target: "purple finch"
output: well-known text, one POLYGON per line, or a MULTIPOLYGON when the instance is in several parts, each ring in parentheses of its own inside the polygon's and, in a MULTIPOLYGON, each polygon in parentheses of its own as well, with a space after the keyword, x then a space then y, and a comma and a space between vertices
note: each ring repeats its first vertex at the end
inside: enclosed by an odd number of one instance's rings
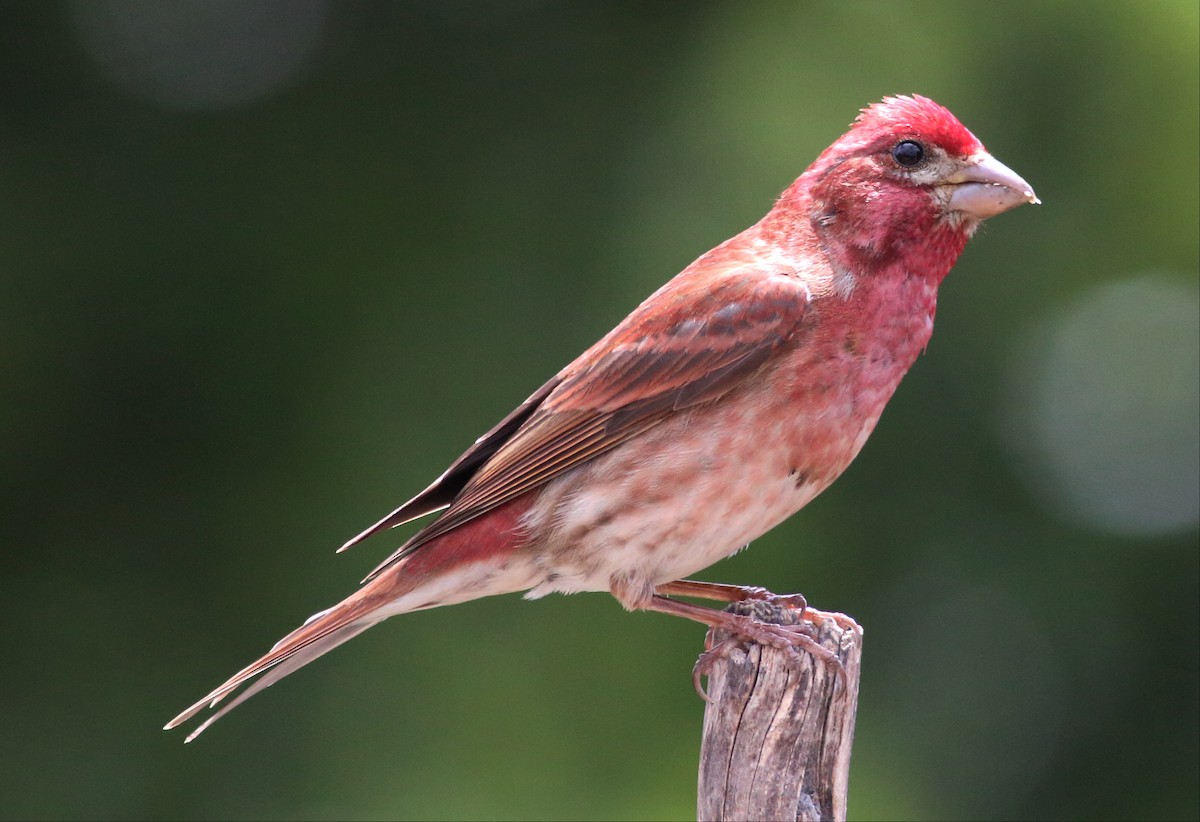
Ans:
POLYGON ((389 616, 520 590, 533 599, 552 592, 610 591, 625 608, 672 613, 770 640, 801 642, 797 632, 674 599, 685 594, 730 600, 750 595, 750 590, 682 579, 730 555, 801 508, 840 475, 864 444, 901 379, 930 339, 939 285, 982 220, 1037 198, 1028 184, 994 157, 948 110, 921 96, 897 96, 871 106, 783 194, 762 220, 698 258, 470 447, 430 486, 342 547, 432 512, 442 512, 373 571, 354 594, 312 617, 254 662, 167 724, 170 729, 252 683, 193 732, 190 739, 245 699, 389 616))

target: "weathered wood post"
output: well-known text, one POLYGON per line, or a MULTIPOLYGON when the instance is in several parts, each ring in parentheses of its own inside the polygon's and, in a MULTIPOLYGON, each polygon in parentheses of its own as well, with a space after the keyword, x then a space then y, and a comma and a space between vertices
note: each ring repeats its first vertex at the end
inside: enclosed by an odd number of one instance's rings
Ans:
MULTIPOLYGON (((805 621, 814 622, 816 642, 837 655, 845 671, 844 679, 833 664, 800 650, 797 656, 785 649, 731 642, 730 651, 712 665, 708 683, 709 703, 705 712, 699 775, 698 818, 704 822, 732 822, 736 820, 845 820, 850 759, 855 724, 861 659, 862 629, 848 617, 808 609, 805 621)), ((729 609, 767 623, 798 624, 799 611, 776 602, 753 600, 732 604, 729 609)), ((713 645, 723 642, 729 635, 717 631, 713 645)))

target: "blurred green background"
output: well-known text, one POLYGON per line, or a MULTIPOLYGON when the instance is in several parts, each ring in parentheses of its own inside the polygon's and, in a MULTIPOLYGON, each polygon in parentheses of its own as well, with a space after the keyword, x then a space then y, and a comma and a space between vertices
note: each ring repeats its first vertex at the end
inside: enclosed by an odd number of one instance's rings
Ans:
POLYGON ((830 493, 704 578, 803 591, 816 606, 852 613, 867 629, 850 807, 852 819, 1194 819, 1198 817, 1198 629, 1200 12, 1193 0, 1119 3, 724 3, 243 0, 0 3, 0 815, 6 818, 351 819, 680 819, 692 816, 702 707, 688 679, 704 630, 680 620, 623 612, 610 597, 495 598, 392 620, 253 700, 190 746, 159 726, 311 614, 345 596, 403 533, 335 557, 331 549, 421 488, 477 436, 695 256, 752 222, 868 102, 913 90, 944 102, 1044 199, 986 225, 943 287, 937 332, 859 459, 830 493))

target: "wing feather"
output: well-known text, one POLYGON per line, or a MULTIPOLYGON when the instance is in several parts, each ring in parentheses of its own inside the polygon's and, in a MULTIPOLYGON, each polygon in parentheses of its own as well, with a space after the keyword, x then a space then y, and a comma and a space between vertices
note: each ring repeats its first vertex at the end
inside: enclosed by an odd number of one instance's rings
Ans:
POLYGON ((719 398, 763 367, 803 330, 809 302, 807 289, 798 280, 767 269, 741 266, 720 278, 681 275, 662 288, 609 334, 559 374, 464 455, 435 484, 364 534, 368 534, 419 509, 418 500, 444 501, 450 489, 456 492, 443 513, 371 572, 368 580, 422 545, 594 458, 655 426, 675 412, 719 398))
POLYGON ((349 540, 339 548, 339 553, 376 534, 411 521, 432 512, 446 508, 479 469, 520 427, 535 411, 559 382, 557 377, 545 384, 494 427, 476 440, 471 447, 452 463, 448 469, 424 490, 376 523, 349 540))

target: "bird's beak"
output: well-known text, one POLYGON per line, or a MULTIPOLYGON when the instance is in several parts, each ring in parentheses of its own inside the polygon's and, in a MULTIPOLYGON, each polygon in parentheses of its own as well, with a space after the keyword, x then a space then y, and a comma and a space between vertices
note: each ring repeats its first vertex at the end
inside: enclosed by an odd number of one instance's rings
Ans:
POLYGON ((947 209, 977 220, 986 219, 1026 203, 1036 204, 1040 203, 1030 185, 1012 170, 986 152, 980 152, 969 159, 964 166, 944 180, 950 192, 947 209))

